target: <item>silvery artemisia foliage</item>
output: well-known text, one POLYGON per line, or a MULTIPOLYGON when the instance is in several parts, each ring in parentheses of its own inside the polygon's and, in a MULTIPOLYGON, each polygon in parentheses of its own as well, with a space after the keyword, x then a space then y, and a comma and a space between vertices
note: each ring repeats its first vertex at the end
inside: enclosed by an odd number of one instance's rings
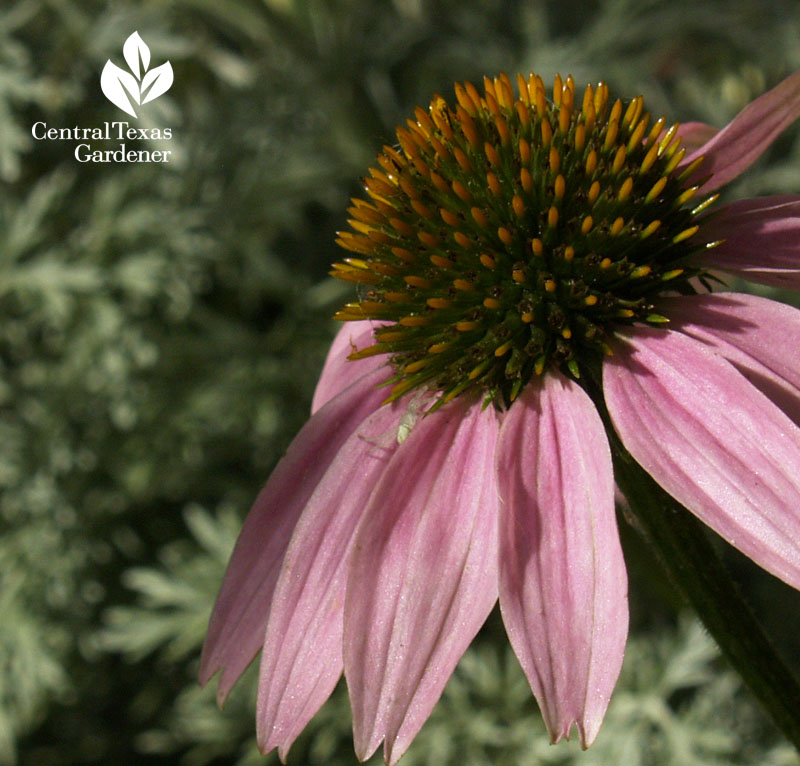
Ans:
MULTIPOLYGON (((144 763, 148 753, 185 755, 185 763, 261 763, 253 748, 248 690, 237 690, 223 715, 213 707, 213 689, 196 689, 195 668, 203 630, 236 529, 253 493, 305 418, 311 390, 334 325, 327 320, 349 289, 326 278, 327 267, 338 255, 332 240, 357 178, 411 107, 431 93, 494 71, 572 72, 577 82, 604 77, 618 94, 645 94, 653 111, 724 124, 742 105, 800 65, 800 23, 791 0, 691 2, 457 2, 453 0, 311 0, 231 0, 223 5, 186 0, 166 6, 128 2, 17 0, 0 8, 0 615, 0 764, 144 763), (103 97, 98 83, 102 66, 135 28, 175 70, 175 83, 141 119, 173 129, 174 165, 78 166, 67 143, 34 141, 29 129, 37 119, 62 128, 127 118, 103 97)), ((650 563, 633 576, 636 626, 623 680, 596 746, 581 756, 570 746, 549 749, 537 716, 516 714, 529 701, 520 673, 493 643, 492 627, 466 659, 404 763, 511 763, 791 763, 773 734, 694 629, 662 629, 670 600, 653 598, 650 563)), ((338 694, 291 756, 294 763, 352 764, 345 697, 338 694)), ((800 140, 788 132, 744 182, 748 193, 778 193, 800 189, 800 140)), ((789 596, 748 569, 739 572, 791 656, 798 656, 796 639, 780 631, 789 596)))

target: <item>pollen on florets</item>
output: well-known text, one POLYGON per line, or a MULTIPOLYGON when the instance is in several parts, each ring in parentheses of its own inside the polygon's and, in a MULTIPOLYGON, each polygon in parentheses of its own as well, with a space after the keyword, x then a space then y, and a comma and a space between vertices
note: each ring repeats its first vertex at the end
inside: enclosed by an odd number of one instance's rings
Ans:
POLYGON ((455 85, 455 107, 438 95, 397 131, 399 148, 385 147, 364 181, 367 199, 352 199, 350 232, 339 232, 338 244, 356 255, 333 265, 332 276, 360 285, 360 298, 335 314, 338 320, 379 319, 374 345, 355 352, 351 358, 387 353, 396 371, 389 401, 419 386, 440 392, 439 404, 471 389, 501 406, 511 404, 526 383, 554 365, 579 378, 582 369, 611 351, 608 341, 617 326, 641 322, 660 325, 668 319, 654 312, 653 299, 663 292, 695 292, 688 281, 702 273, 691 265, 693 254, 706 245, 694 244, 699 214, 714 198, 694 205, 697 186, 685 186, 699 163, 679 168, 685 154, 675 125, 668 126, 663 118, 651 123, 641 97, 611 103, 607 85, 587 86, 577 104, 573 79, 556 76, 551 101, 539 76, 518 77, 516 97, 506 74, 484 80, 483 95, 470 83, 455 85))

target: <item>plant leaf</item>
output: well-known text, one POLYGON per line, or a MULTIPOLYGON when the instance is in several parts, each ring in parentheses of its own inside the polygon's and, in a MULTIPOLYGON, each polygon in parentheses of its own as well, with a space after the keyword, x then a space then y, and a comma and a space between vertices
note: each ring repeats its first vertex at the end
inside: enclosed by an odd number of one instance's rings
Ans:
POLYGON ((101 75, 101 88, 105 96, 115 105, 127 113, 135 117, 137 116, 125 91, 127 90, 137 104, 139 103, 139 86, 136 80, 130 73, 126 72, 108 60, 101 75))
POLYGON ((173 71, 170 62, 168 61, 163 64, 148 71, 144 76, 141 83, 141 94, 143 97, 140 104, 144 104, 155 99, 167 91, 171 86, 173 82, 173 71))
POLYGON ((123 48, 123 55, 130 69, 136 76, 137 80, 141 80, 140 69, 139 63, 141 58, 142 65, 142 74, 148 70, 150 59, 150 52, 149 48, 139 35, 137 30, 126 39, 123 48))

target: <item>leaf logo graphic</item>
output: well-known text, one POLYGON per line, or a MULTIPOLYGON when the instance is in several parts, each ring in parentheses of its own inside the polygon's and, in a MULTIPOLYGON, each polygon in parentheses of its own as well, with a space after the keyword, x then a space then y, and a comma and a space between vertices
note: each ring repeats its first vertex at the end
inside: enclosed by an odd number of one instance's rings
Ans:
POLYGON ((117 66, 109 59, 104 66, 101 77, 101 89, 105 96, 116 106, 132 116, 137 117, 132 102, 140 106, 159 97, 169 89, 173 82, 173 71, 169 61, 149 70, 150 58, 150 49, 136 31, 128 37, 123 46, 123 55, 130 70, 129 72, 117 66))

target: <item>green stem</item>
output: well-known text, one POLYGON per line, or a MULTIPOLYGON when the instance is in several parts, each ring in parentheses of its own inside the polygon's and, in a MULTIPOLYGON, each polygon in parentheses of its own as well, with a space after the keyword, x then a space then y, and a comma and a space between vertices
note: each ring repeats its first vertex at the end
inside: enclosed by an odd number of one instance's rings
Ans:
POLYGON ((766 709, 786 737, 800 750, 800 686, 792 672, 781 658, 745 601, 730 573, 707 536, 704 526, 689 512, 662 489, 633 459, 611 432, 611 438, 616 480, 629 503, 631 511, 658 555, 660 562, 679 591, 693 607, 731 664, 766 709))

